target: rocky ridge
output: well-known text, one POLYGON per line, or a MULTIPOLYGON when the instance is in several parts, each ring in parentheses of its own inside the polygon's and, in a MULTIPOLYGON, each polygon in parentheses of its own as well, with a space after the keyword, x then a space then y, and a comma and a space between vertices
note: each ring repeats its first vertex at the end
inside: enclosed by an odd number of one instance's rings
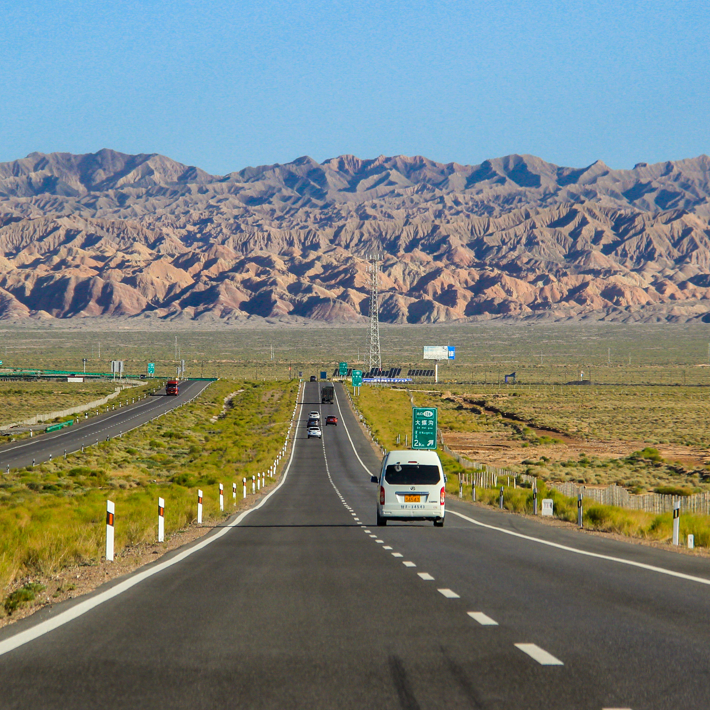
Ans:
POLYGON ((288 164, 251 168, 218 177, 159 155, 128 155, 104 149, 95 154, 35 153, 21 160, 0 164, 0 318, 12 321, 119 317, 132 322, 240 323, 251 322, 360 322, 368 314, 368 254, 382 252, 381 320, 394 323, 431 323, 507 317, 638 321, 710 319, 710 160, 707 156, 616 171, 599 162, 582 169, 558 167, 533 156, 508 156, 473 166, 437 163, 421 157, 396 156, 366 160, 344 155, 320 164, 305 156, 288 164))

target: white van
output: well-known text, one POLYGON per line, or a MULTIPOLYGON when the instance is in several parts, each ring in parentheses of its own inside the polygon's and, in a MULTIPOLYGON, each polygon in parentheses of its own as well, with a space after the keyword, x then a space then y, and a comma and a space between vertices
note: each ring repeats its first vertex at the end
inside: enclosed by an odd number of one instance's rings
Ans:
POLYGON ((377 526, 386 525, 388 520, 432 520, 435 526, 442 527, 444 523, 445 511, 445 477, 438 454, 434 451, 401 450, 388 452, 384 458, 380 475, 371 477, 371 481, 379 485, 377 504, 377 526))

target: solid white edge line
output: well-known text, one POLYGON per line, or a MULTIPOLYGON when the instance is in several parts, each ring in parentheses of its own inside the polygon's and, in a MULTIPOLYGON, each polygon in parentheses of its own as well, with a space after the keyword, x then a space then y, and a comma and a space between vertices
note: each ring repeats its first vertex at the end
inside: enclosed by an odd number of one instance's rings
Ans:
MULTIPOLYGON (((262 507, 281 487, 285 482, 294 457, 297 440, 294 433, 292 449, 288 464, 284 472, 280 483, 255 506, 241 513, 235 520, 193 547, 186 550, 167 561, 159 563, 147 570, 138 573, 108 590, 82 602, 78 603, 55 617, 39 623, 0 642, 0 656, 5 654, 79 617, 103 603, 119 595, 148 578, 178 563, 222 537, 239 524, 246 516, 262 507)), ((299 420, 303 409, 302 401, 299 416, 299 420)), ((298 398, 301 399, 299 386, 298 398)))
POLYGON ((558 549, 580 555, 627 565, 646 570, 706 585, 710 585, 710 579, 701 578, 647 564, 603 554, 581 550, 565 545, 541 539, 481 522, 455 511, 449 509, 447 513, 453 514, 478 526, 503 533, 518 538, 527 540, 558 549))
POLYGON ((344 419, 337 395, 337 392, 334 386, 334 393, 336 405, 338 408, 339 413, 343 422, 344 427, 354 453, 356 457, 364 469, 370 476, 374 475, 367 467, 362 460, 359 455, 353 441, 351 437, 347 426, 344 421, 344 419))
POLYGON ((499 622, 497 622, 483 612, 476 612, 470 611, 466 613, 481 625, 486 626, 497 626, 499 622))
POLYGON ((525 653, 536 661, 541 665, 552 666, 563 666, 564 663, 546 651, 535 644, 527 643, 515 643, 515 647, 525 653))

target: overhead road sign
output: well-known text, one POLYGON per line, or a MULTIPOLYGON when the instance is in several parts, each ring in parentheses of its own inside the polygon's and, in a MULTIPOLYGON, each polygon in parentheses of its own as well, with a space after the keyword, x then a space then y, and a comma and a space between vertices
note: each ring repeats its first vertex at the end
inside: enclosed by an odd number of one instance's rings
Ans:
POLYGON ((434 407, 427 408, 423 407, 412 407, 412 449, 437 449, 437 439, 438 409, 434 407))

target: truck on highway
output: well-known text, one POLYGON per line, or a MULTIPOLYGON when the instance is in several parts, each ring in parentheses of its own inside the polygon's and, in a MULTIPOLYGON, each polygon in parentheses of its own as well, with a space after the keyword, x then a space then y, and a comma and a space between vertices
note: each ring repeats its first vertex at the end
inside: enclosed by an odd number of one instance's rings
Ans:
POLYGON ((332 404, 334 401, 334 386, 326 384, 321 387, 321 404, 332 404))
POLYGON ((177 396, 179 393, 179 384, 178 380, 168 380, 166 384, 166 395, 170 395, 177 396))

